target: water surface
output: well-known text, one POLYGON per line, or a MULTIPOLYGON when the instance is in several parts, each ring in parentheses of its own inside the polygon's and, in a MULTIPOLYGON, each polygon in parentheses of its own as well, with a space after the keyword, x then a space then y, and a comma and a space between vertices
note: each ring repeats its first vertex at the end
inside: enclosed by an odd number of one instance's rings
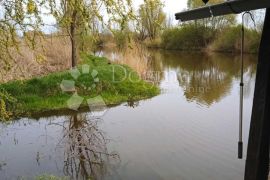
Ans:
MULTIPOLYGON (((90 113, 83 113, 71 115, 34 118, 25 118, 6 124, 0 123, 0 179, 17 179, 21 177, 29 179, 41 174, 51 174, 59 176, 67 176, 73 179, 85 179, 90 176, 96 179, 137 180, 137 179, 157 180, 238 180, 243 179, 245 158, 241 161, 237 159, 238 125, 239 95, 240 57, 224 54, 212 54, 208 55, 197 53, 188 53, 161 51, 149 52, 148 80, 154 80, 160 87, 162 91, 160 95, 150 99, 132 103, 126 103, 109 109, 102 118, 93 118, 90 113)), ((254 88, 256 68, 256 58, 252 56, 245 56, 244 135, 245 157, 254 88)), ((103 52, 108 56, 112 52, 103 52)))

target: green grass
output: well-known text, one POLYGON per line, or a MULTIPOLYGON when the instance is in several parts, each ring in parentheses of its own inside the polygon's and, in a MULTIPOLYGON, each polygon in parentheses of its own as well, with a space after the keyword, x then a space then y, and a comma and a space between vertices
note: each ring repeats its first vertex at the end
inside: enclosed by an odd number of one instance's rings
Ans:
MULTIPOLYGON (((124 65, 119 66, 119 65, 109 63, 109 61, 105 58, 96 57, 88 55, 82 55, 82 62, 78 67, 78 69, 81 73, 77 80, 72 77, 69 71, 57 72, 46 76, 33 78, 33 79, 22 81, 13 81, 0 85, 0 89, 3 88, 12 96, 16 98, 19 105, 17 111, 21 114, 25 114, 50 111, 53 110, 68 109, 67 100, 72 96, 73 92, 63 92, 60 86, 62 80, 74 80, 76 89, 78 95, 86 99, 100 95, 101 95, 107 106, 108 105, 113 105, 130 100, 134 101, 153 97, 159 93, 159 88, 142 80, 134 82, 134 81, 139 79, 139 76, 128 67, 124 65), (93 70, 97 70, 99 81, 94 83, 94 78, 90 75, 93 70), (82 69, 83 65, 89 65, 90 69, 90 74, 83 74, 82 69), (125 76, 131 74, 132 74, 132 81, 125 76), (96 88, 88 89, 94 84, 96 84, 96 88), (122 82, 117 82, 113 81, 113 76, 115 80, 122 82)), ((84 101, 81 107, 88 105, 85 99, 84 101)))
POLYGON ((47 174, 35 177, 35 180, 68 180, 68 178, 66 177, 59 177, 51 175, 45 175, 47 174))

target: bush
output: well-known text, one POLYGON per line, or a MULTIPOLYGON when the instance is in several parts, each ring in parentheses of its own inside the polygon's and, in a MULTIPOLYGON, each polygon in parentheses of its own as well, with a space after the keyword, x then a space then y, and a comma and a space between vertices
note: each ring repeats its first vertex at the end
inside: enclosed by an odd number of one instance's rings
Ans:
POLYGON ((85 35, 80 35, 78 38, 78 46, 80 51, 83 52, 89 52, 89 51, 93 52, 97 51, 100 47, 102 47, 104 43, 99 35, 83 34, 85 35))
POLYGON ((149 48, 162 48, 161 43, 161 39, 159 38, 157 38, 153 40, 147 39, 144 41, 144 45, 149 48))
MULTIPOLYGON (((240 52, 241 50, 241 29, 242 29, 241 25, 237 25, 239 26, 230 27, 225 29, 219 34, 222 34, 216 37, 216 38, 210 47, 210 49, 214 51, 231 52, 240 52)), ((249 29, 245 29, 245 41, 244 52, 249 53, 257 53, 260 42, 260 33, 255 30, 249 29)))
POLYGON ((14 108, 16 104, 17 100, 14 98, 7 92, 3 89, 1 87, 0 92, 0 121, 7 120, 12 116, 12 111, 14 108))
POLYGON ((231 27, 226 29, 217 36, 216 39, 211 46, 211 49, 215 51, 221 51, 230 52, 235 51, 235 50, 240 48, 241 46, 241 26, 236 26, 238 27, 231 27))
MULTIPOLYGON (((165 30, 162 35, 161 40, 161 47, 165 49, 180 50, 200 50, 206 48, 211 51, 230 52, 241 52, 241 25, 227 27, 222 30, 217 31, 207 27, 201 25, 197 25, 193 23, 190 24, 186 24, 182 26, 165 30)), ((255 30, 245 28, 245 42, 244 53, 257 53, 260 42, 261 33, 255 30)))
POLYGON ((214 31, 209 28, 200 25, 192 24, 186 24, 182 26, 165 30, 162 35, 162 47, 166 49, 190 50, 196 50, 204 48, 210 43, 214 36, 214 31))
POLYGON ((125 31, 116 31, 112 34, 114 34, 114 37, 115 43, 117 47, 117 48, 122 49, 126 48, 128 45, 130 36, 129 38, 129 32, 125 31))

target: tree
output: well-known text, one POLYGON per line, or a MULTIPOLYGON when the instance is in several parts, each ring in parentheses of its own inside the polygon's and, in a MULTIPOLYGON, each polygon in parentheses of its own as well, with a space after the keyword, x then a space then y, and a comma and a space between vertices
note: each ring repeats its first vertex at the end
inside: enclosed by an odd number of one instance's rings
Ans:
POLYGON ((52 0, 47 1, 39 0, 29 0, 25 1, 21 0, 3 0, 0 5, 0 64, 3 67, 9 68, 11 59, 13 59, 12 50, 16 49, 19 53, 20 49, 21 44, 22 45, 30 47, 32 49, 34 49, 36 44, 35 39, 37 36, 41 35, 40 27, 42 26, 42 9, 46 9, 52 0), (30 31, 33 33, 26 33, 30 31))
MULTIPOLYGON (((18 34, 19 31, 23 36, 30 29, 36 32, 40 32, 35 30, 38 29, 40 22, 39 10, 36 5, 41 2, 35 2, 31 0, 27 1, 11 0, 6 1, 0 1, 0 67, 3 68, 9 69, 11 65, 10 61, 13 60, 11 50, 16 49, 19 53, 19 47, 22 43, 22 36, 20 37, 18 34)), ((13 106, 14 108, 17 100, 11 97, 9 93, 3 89, 0 89, 0 121, 3 120, 9 119, 12 114, 13 106)), ((31 36, 25 35, 24 37, 26 37, 24 43, 30 47, 34 48, 35 44, 31 36)))
POLYGON ((68 32, 71 41, 72 55, 72 67, 75 67, 77 63, 77 48, 78 44, 77 39, 77 35, 85 33, 93 33, 92 36, 96 32, 98 27, 96 26, 100 21, 103 26, 107 26, 107 28, 111 29, 111 25, 116 22, 122 30, 127 23, 129 17, 132 17, 133 12, 132 7, 131 0, 60 0, 60 6, 57 6, 57 1, 54 2, 52 14, 56 17, 60 27, 64 29, 68 32), (102 8, 107 9, 102 15, 102 8), (109 19, 104 19, 104 13, 109 19))
POLYGON ((143 38, 149 37, 152 40, 156 38, 159 34, 165 22, 166 18, 166 16, 163 10, 164 5, 163 4, 160 0, 144 0, 144 4, 140 5, 139 11, 138 24, 140 36, 143 38))
POLYGON ((12 60, 12 55, 11 50, 16 49, 19 53, 20 46, 26 44, 33 49, 34 49, 37 43, 35 39, 41 35, 41 28, 44 24, 43 21, 43 17, 50 15, 52 15, 56 18, 58 27, 65 30, 69 35, 71 43, 72 53, 72 67, 76 66, 77 62, 77 37, 84 33, 92 33, 97 31, 96 23, 101 21, 103 26, 107 26, 110 30, 111 23, 117 23, 122 29, 128 19, 133 13, 131 0, 50 0, 46 1, 42 0, 4 0, 0 5, 0 60, 8 67, 10 58, 12 60), (33 32, 30 36, 28 32, 29 31, 33 32), (106 19, 102 17, 107 17, 106 19))

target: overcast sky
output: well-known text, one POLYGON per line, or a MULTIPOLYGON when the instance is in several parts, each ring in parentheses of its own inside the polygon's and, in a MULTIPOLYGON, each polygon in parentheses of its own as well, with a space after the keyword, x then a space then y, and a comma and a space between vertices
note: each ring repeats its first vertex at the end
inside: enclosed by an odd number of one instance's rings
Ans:
MULTIPOLYGON (((179 12, 187 7, 187 0, 162 0, 162 1, 165 5, 164 11, 168 14, 173 15, 178 12, 179 12)), ((144 0, 133 0, 134 6, 137 7, 144 2, 142 1, 144 0)))
MULTIPOLYGON (((164 10, 165 13, 174 20, 174 14, 181 11, 187 7, 187 0, 162 0, 162 1, 164 4, 165 5, 164 10)), ((47 17, 43 17, 43 19, 45 22, 45 24, 55 24, 55 20, 54 18, 50 16, 45 16, 47 17)), ((143 4, 144 0, 133 0, 133 2, 135 9, 138 9, 139 5, 143 4)), ((50 27, 51 26, 46 26, 41 29, 47 33, 54 31, 54 28, 50 27)), ((172 23, 175 24, 177 23, 176 19, 175 22, 172 23)))

